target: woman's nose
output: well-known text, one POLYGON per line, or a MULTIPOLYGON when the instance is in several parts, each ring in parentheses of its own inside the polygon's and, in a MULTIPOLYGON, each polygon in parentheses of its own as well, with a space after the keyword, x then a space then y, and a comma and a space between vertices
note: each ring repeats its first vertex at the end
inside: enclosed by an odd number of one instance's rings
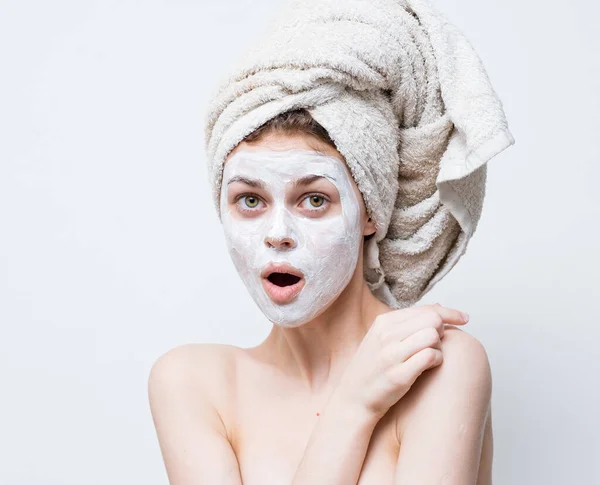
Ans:
POLYGON ((270 221, 270 227, 266 232, 264 240, 267 247, 280 250, 288 250, 294 248, 296 245, 296 240, 293 220, 284 206, 276 207, 274 212, 270 221))
POLYGON ((269 247, 275 249, 290 249, 295 248, 296 244, 293 238, 286 236, 266 236, 265 239, 265 244, 269 247))

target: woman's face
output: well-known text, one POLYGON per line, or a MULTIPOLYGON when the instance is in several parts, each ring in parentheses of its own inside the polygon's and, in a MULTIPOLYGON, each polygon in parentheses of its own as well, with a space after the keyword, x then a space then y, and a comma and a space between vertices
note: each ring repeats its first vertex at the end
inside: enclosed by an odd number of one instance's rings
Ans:
POLYGON ((264 141, 250 144, 242 143, 229 155, 224 167, 220 202, 221 218, 230 255, 239 274, 255 302, 271 322, 286 327, 296 327, 311 320, 327 308, 339 295, 351 280, 359 258, 366 222, 366 214, 362 198, 341 155, 334 149, 328 146, 326 154, 316 152, 303 136, 285 137, 274 135, 264 141))

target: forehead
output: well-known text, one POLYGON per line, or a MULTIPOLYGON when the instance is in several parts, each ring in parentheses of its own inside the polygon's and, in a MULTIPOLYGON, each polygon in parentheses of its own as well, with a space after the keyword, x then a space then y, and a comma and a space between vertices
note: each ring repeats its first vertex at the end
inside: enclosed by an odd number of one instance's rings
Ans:
POLYGON ((336 157, 324 154, 316 151, 294 149, 283 151, 239 151, 230 157, 225 164, 223 172, 223 181, 225 185, 232 177, 241 175, 253 178, 276 182, 284 182, 294 180, 301 176, 309 174, 320 175, 328 179, 333 183, 340 183, 349 176, 345 163, 336 157))

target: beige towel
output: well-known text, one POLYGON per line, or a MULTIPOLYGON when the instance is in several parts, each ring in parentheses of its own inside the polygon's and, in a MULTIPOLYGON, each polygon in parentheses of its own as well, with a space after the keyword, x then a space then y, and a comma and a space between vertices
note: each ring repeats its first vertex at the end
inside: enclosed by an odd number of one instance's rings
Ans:
POLYGON ((514 143, 500 101, 475 50, 465 36, 426 0, 293 0, 282 10, 260 41, 245 52, 243 58, 217 88, 208 108, 205 130, 208 172, 218 213, 223 160, 242 139, 271 118, 289 109, 304 108, 325 128, 344 157, 377 228, 376 235, 364 244, 365 278, 374 295, 395 309, 413 305, 449 271, 464 253, 480 218, 485 192, 487 161, 514 143))

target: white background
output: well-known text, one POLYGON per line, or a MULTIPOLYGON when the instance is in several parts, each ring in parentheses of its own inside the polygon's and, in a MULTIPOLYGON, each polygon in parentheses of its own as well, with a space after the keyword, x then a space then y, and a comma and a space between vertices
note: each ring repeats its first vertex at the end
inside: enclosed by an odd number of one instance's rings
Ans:
MULTIPOLYGON (((249 43, 259 35, 282 2, 275 0, 219 1, 0 1, 0 485, 86 485, 167 484, 166 476, 147 401, 147 376, 152 363, 169 348, 191 342, 220 342, 246 347, 257 345, 271 328, 251 299, 231 263, 208 191, 202 120, 213 87, 249 43)), ((503 104, 516 144, 489 162, 486 199, 479 227, 460 263, 423 299, 468 311, 472 317, 465 329, 485 344, 493 369, 494 485, 600 483, 599 409, 600 215, 597 186, 600 175, 600 38, 596 2, 439 0, 434 3, 466 34, 480 55, 503 104)))

